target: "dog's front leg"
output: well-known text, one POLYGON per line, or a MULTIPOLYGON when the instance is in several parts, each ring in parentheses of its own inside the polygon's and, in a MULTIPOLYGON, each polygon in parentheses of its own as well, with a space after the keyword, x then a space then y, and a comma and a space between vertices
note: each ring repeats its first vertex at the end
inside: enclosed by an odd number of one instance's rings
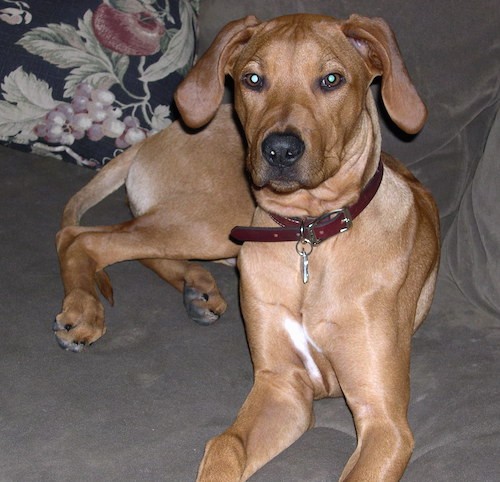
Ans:
POLYGON ((350 458, 340 478, 341 481, 359 481, 398 482, 402 476, 413 450, 413 437, 407 418, 410 391, 409 384, 410 334, 410 322, 399 324, 385 322, 379 318, 361 320, 354 315, 350 322, 339 326, 332 336, 333 344, 333 352, 332 357, 339 382, 353 415, 358 439, 357 448, 350 458))
POLYGON ((312 406, 312 390, 305 381, 307 376, 303 368, 298 366, 289 366, 286 373, 264 369, 256 371, 254 385, 236 420, 228 430, 208 442, 198 475, 198 482, 230 482, 245 481, 262 466, 293 443, 311 426, 313 421, 312 406))

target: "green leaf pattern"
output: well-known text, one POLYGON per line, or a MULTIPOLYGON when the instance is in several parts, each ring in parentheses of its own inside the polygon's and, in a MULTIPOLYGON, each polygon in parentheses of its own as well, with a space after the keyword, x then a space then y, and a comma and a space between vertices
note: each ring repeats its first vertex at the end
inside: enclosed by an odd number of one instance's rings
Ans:
POLYGON ((1 88, 4 94, 4 100, 0 102, 0 138, 5 139, 17 139, 27 143, 37 139, 33 129, 47 113, 57 105, 52 96, 52 90, 47 83, 24 71, 21 66, 4 78, 1 88))
POLYGON ((181 22, 183 26, 191 26, 191 28, 182 28, 173 35, 166 50, 158 62, 148 67, 140 78, 144 82, 153 82, 166 77, 177 70, 188 64, 192 61, 192 52, 194 52, 194 37, 190 32, 196 27, 193 25, 192 10, 184 3, 180 3, 181 22))

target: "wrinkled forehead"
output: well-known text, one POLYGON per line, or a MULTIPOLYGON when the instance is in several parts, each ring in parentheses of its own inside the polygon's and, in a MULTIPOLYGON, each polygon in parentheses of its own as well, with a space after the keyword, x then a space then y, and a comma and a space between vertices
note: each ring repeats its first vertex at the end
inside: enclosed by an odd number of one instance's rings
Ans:
POLYGON ((268 66, 285 66, 315 65, 315 69, 320 70, 336 63, 342 65, 349 63, 349 59, 358 55, 341 30, 339 25, 339 21, 333 18, 313 15, 294 15, 277 18, 262 24, 256 29, 255 33, 241 53, 236 65, 236 69, 242 69, 252 63, 265 69, 268 66))

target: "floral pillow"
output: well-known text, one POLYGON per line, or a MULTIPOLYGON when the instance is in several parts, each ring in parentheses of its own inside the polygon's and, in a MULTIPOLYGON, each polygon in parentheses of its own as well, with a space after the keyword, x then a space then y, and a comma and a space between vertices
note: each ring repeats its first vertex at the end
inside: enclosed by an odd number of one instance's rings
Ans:
POLYGON ((168 126, 175 116, 170 106, 175 88, 193 62, 199 0, 87 0, 75 2, 64 0, 0 0, 0 44, 3 48, 0 64, 0 143, 60 158, 98 169, 121 150, 168 126))

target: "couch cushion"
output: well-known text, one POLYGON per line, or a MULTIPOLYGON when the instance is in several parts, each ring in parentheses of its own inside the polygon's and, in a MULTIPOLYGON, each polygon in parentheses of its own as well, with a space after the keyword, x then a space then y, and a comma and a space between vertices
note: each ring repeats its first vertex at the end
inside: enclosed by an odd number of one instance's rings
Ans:
POLYGON ((500 191, 499 187, 500 173, 500 113, 498 113, 489 135, 485 150, 472 179, 462 199, 459 211, 444 243, 443 258, 443 264, 463 292, 476 304, 489 311, 500 314, 500 234, 499 219, 500 191))
MULTIPOLYGON (((115 292, 115 307, 106 306, 107 334, 85 353, 66 353, 58 347, 51 329, 53 317, 59 310, 63 293, 53 240, 66 199, 92 178, 94 172, 68 164, 0 147, 0 243, 2 250, 0 277, 1 360, 0 367, 1 394, 0 480, 29 482, 106 481, 135 482, 175 482, 194 481, 206 441, 229 426, 252 386, 252 367, 238 305, 237 272, 221 264, 207 264, 230 306, 222 319, 206 328, 189 320, 179 293, 137 262, 122 262, 108 269, 115 292)), ((403 482, 465 482, 498 480, 500 425, 499 407, 500 335, 497 319, 467 302, 453 283, 441 276, 430 316, 414 339, 412 358, 410 420, 417 444, 403 482)), ((251 482, 323 482, 337 480, 356 443, 352 418, 343 399, 327 399, 315 402, 316 426, 252 477, 251 482)), ((128 218, 129 212, 124 201, 124 192, 120 189, 84 217, 87 225, 107 224, 128 218)))
POLYGON ((77 163, 98 167, 105 163, 115 152, 168 125, 174 116, 170 106, 174 89, 192 62, 194 54, 197 0, 173 0, 158 3, 128 0, 68 2, 64 0, 45 0, 34 2, 10 2, 0 0, 0 45, 9 53, 0 59, 0 142, 44 154, 54 154, 77 163))

